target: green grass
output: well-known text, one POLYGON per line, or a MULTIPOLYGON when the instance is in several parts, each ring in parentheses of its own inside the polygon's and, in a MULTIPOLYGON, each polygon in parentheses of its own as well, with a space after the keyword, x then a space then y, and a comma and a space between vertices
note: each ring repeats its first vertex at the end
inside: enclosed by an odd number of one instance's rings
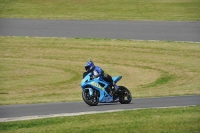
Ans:
POLYGON ((188 20, 193 21, 200 20, 200 0, 98 0, 100 1, 94 0, 67 0, 69 1, 63 0, 0 0, 0 17, 5 18, 34 18, 57 19, 76 19, 81 20, 79 19, 88 20, 170 20, 174 21, 179 20, 188 20))
POLYGON ((200 45, 196 43, 161 42, 138 41, 124 40, 98 39, 84 39, 46 38, 6 37, 0 37, 0 105, 11 104, 39 103, 44 102, 77 101, 82 101, 80 84, 85 62, 90 59, 94 61, 96 65, 101 66, 105 71, 113 76, 120 75, 124 77, 119 81, 118 85, 123 85, 130 89, 133 97, 152 97, 161 96, 184 95, 200 94, 200 45))
POLYGON ((103 132, 110 133, 169 133, 200 133, 200 114, 199 116, 200 109, 200 105, 195 107, 170 108, 164 109, 146 109, 131 111, 116 112, 110 113, 86 115, 78 116, 63 117, 40 119, 36 120, 32 120, 13 122, 0 123, 0 133, 23 133, 21 132, 30 133, 46 133, 44 132, 58 133, 105 133, 103 132))

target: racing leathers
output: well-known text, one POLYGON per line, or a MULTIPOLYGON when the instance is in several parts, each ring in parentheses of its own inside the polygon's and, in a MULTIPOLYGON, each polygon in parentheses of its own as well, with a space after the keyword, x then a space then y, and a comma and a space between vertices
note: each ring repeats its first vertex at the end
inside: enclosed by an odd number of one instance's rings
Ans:
POLYGON ((105 74, 103 70, 98 66, 95 66, 94 68, 88 71, 83 73, 83 79, 87 74, 92 72, 92 73, 91 77, 95 78, 100 77, 107 82, 109 82, 111 85, 111 90, 113 91, 117 89, 117 87, 113 81, 111 76, 109 74, 105 74), (113 85, 113 89, 112 87, 113 85))

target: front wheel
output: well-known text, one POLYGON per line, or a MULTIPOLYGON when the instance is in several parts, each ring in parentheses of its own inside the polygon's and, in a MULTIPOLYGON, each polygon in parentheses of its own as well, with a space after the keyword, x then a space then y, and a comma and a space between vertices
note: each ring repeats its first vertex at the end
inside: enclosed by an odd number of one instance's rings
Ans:
POLYGON ((131 93, 127 88, 123 86, 119 86, 119 89, 118 89, 121 93, 121 95, 119 97, 119 102, 122 104, 127 104, 131 102, 132 101, 132 97, 131 93))
POLYGON ((98 96, 95 90, 93 96, 90 96, 89 91, 87 90, 83 90, 82 95, 82 97, 85 103, 91 106, 96 106, 98 104, 99 100, 98 96))

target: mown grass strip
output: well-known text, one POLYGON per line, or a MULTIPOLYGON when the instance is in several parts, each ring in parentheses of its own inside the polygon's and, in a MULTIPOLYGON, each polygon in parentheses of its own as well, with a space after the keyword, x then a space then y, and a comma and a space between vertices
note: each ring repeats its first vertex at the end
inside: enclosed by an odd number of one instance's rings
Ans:
POLYGON ((67 0, 69 1, 61 0, 16 0, 18 1, 10 0, 1 0, 0 5, 0 17, 5 18, 34 18, 57 19, 69 19, 100 20, 174 20, 188 20, 193 21, 200 20, 200 0, 164 0, 160 1, 156 0, 104 0, 97 1, 91 0, 67 0))
POLYGON ((174 79, 173 78, 171 75, 162 74, 164 75, 162 76, 156 80, 156 81, 144 86, 144 87, 148 88, 149 87, 155 87, 159 85, 163 85, 166 84, 172 80, 176 80, 174 79))
POLYGON ((52 118, 33 120, 0 123, 0 132, 5 133, 9 133, 16 132, 14 133, 29 132, 35 132, 40 133, 45 132, 58 133, 56 132, 63 133, 72 133, 70 132, 77 133, 79 132, 84 133, 100 133, 108 132, 112 133, 131 132, 141 132, 158 133, 162 132, 179 133, 189 133, 187 132, 195 133, 199 133, 200 125, 200 117, 199 113, 200 109, 200 106, 195 106, 193 107, 170 108, 164 109, 146 109, 131 111, 114 112, 110 113, 97 114, 77 116, 63 117, 52 118))

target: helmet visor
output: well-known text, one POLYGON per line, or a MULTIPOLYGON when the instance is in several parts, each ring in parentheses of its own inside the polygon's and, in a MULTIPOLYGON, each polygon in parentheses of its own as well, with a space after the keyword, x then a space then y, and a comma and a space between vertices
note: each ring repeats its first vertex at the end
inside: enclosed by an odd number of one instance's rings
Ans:
POLYGON ((85 69, 87 72, 90 68, 90 66, 85 66, 85 69))

